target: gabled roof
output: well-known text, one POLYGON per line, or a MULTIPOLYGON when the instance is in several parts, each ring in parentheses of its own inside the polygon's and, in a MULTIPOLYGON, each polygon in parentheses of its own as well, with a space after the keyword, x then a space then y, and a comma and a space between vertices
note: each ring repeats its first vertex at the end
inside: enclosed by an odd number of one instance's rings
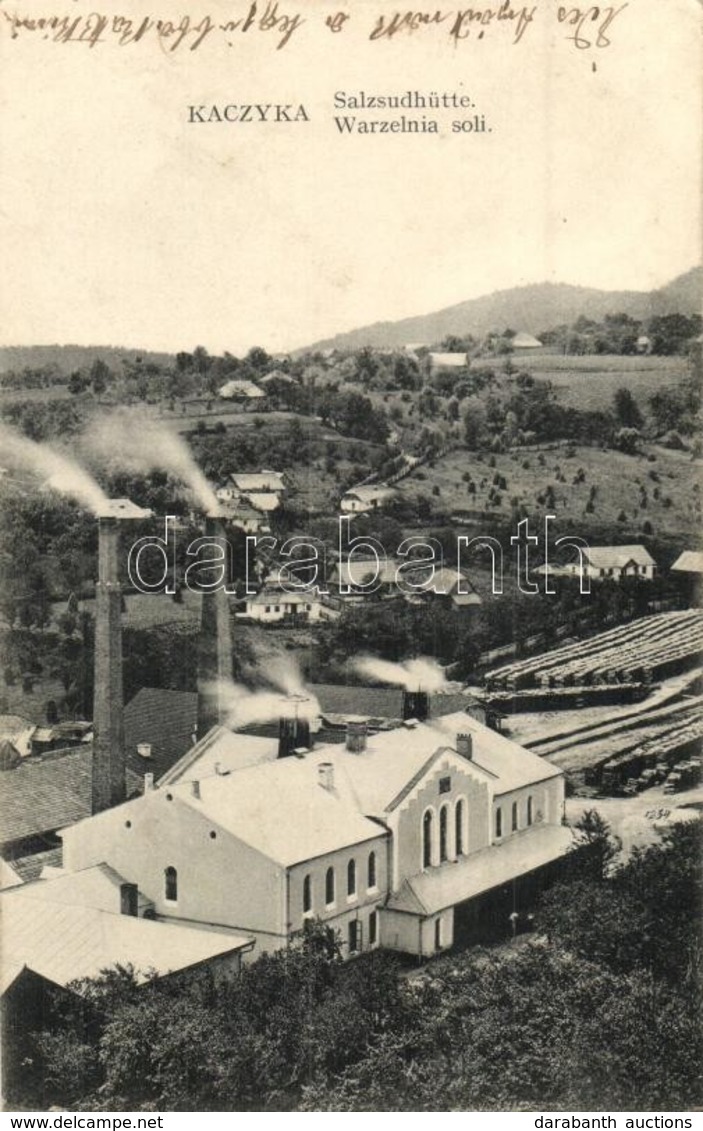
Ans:
POLYGON ((247 490, 244 496, 248 502, 255 510, 266 513, 272 512, 280 507, 280 500, 279 496, 276 492, 265 490, 259 491, 247 490))
POLYGON ((703 574, 703 552, 693 551, 683 551, 671 567, 672 570, 691 573, 703 574))
POLYGON ((264 471, 256 473, 234 473, 230 475, 230 479, 234 486, 243 491, 272 491, 277 492, 285 490, 285 486, 283 473, 272 471, 264 471))
POLYGON ((355 557, 349 560, 337 562, 332 571, 332 580, 334 585, 357 586, 363 586, 373 575, 377 574, 377 584, 395 584, 400 563, 392 559, 377 563, 376 559, 362 559, 355 557))
POLYGON ((318 764, 329 760, 326 747, 322 747, 303 759, 292 756, 249 767, 243 772, 199 778, 199 796, 195 797, 190 786, 185 782, 168 786, 174 798, 267 857, 285 867, 377 838, 384 832, 360 811, 348 782, 342 773, 335 775, 334 789, 324 788, 319 781, 318 764))
POLYGON ((141 688, 124 709, 125 752, 128 766, 139 775, 152 771, 159 778, 192 746, 197 723, 197 693, 156 688, 141 688), (151 757, 146 758, 137 753, 137 745, 148 742, 152 748, 151 757))
POLYGON ((389 910, 402 911, 418 915, 429 915, 481 894, 557 859, 569 851, 573 843, 573 835, 570 828, 552 825, 533 826, 501 843, 492 845, 463 859, 419 874, 404 882, 399 891, 390 897, 387 905, 389 910))
POLYGON ((134 966, 140 982, 147 980, 149 970, 160 976, 185 969, 249 946, 251 940, 221 929, 187 927, 170 920, 151 920, 108 912, 90 907, 66 906, 55 893, 56 903, 51 897, 51 880, 43 884, 23 886, 0 894, 3 928, 3 961, 18 974, 24 966, 57 985, 64 986, 77 979, 98 976, 100 972, 117 964, 134 966))
POLYGON ((246 733, 232 731, 217 725, 196 744, 189 749, 177 763, 170 768, 159 781, 159 785, 174 784, 180 781, 193 781, 219 773, 226 774, 276 759, 278 751, 278 739, 261 737, 246 733))
POLYGON ((654 566, 655 562, 645 547, 638 544, 632 545, 610 546, 590 546, 584 551, 588 560, 594 568, 623 568, 631 561, 638 565, 654 566))
POLYGON ((392 488, 385 485, 378 485, 370 484, 352 488, 345 492, 343 498, 355 498, 362 502, 371 503, 375 501, 380 501, 385 500, 393 496, 395 492, 392 488))
POLYGON ((281 588, 268 588, 251 597, 246 597, 246 604, 251 605, 277 605, 285 604, 302 605, 315 603, 321 600, 319 592, 316 588, 300 592, 288 592, 281 588))
POLYGON ((266 393, 251 381, 243 379, 232 379, 219 388, 219 395, 224 398, 230 398, 241 397, 251 399, 261 398, 265 397, 266 393))
POLYGON ((537 348, 542 346, 542 342, 532 335, 526 332, 517 332, 511 340, 512 348, 537 348))

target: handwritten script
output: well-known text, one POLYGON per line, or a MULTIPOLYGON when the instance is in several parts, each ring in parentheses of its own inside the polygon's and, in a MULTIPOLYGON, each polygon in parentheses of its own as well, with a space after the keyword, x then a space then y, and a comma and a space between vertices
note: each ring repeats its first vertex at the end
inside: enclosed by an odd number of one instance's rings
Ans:
POLYGON ((108 15, 95 10, 83 14, 30 16, 2 8, 0 24, 14 41, 32 37, 63 45, 78 44, 90 48, 111 44, 120 48, 129 48, 141 43, 155 44, 166 54, 182 51, 194 52, 218 41, 231 48, 247 36, 265 35, 278 51, 296 39, 304 25, 321 21, 331 34, 337 35, 361 24, 361 33, 372 43, 384 42, 404 36, 439 33, 457 45, 467 41, 479 41, 492 34, 503 34, 514 46, 529 39, 531 26, 547 19, 563 30, 564 40, 577 50, 602 49, 611 45, 611 36, 615 22, 628 5, 598 7, 558 6, 543 10, 539 5, 514 6, 507 0, 502 3, 468 8, 421 10, 387 10, 370 18, 340 10, 314 16, 288 6, 286 0, 251 0, 225 21, 207 14, 189 15, 166 19, 148 15, 135 19, 121 15, 108 15))

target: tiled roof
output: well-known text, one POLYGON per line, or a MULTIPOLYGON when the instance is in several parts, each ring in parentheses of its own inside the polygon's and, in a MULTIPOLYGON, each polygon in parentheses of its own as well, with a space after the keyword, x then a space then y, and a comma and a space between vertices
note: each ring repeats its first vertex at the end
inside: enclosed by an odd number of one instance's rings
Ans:
POLYGON ((128 767, 140 775, 151 771, 159 778, 192 747, 197 720, 197 693, 156 688, 142 688, 126 706, 124 713, 125 747, 128 767), (152 746, 151 758, 145 758, 137 753, 137 744, 148 743, 152 746))
MULTIPOLYGON (((0 793, 0 843, 5 844, 53 832, 89 816, 91 809, 93 749, 91 743, 26 758, 15 769, 3 772, 0 793)), ((127 792, 135 793, 141 784, 141 779, 128 770, 127 775, 127 792)))
POLYGON ((53 831, 88 816, 91 808, 92 772, 92 747, 82 745, 69 750, 55 751, 45 755, 26 758, 14 769, 3 773, 0 793, 0 841, 6 843, 53 831))
MULTIPOLYGON (((323 716, 360 716, 372 719, 400 719, 402 715, 402 689, 395 687, 374 687, 346 685, 313 684, 308 689, 317 698, 321 706, 323 716)), ((431 693, 429 697, 430 715, 433 719, 464 710, 476 701, 465 692, 431 693)))

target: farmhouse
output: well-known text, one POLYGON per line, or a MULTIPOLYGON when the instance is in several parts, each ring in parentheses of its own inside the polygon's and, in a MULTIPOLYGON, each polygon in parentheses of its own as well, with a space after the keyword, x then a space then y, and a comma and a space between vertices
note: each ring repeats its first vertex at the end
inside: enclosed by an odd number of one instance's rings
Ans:
POLYGON ((577 553, 573 560, 562 566, 551 564, 538 567, 535 572, 557 576, 583 576, 595 580, 603 580, 608 579, 617 581, 627 578, 637 578, 643 580, 651 580, 656 574, 656 563, 644 546, 643 545, 589 546, 582 549, 582 557, 577 553))
MULTIPOLYGON (((379 945, 423 956, 508 926, 511 913, 521 911, 572 844, 571 832, 561 825, 564 779, 559 770, 462 712, 429 722, 414 722, 370 736, 360 724, 350 726, 346 744, 327 744, 226 772, 214 770, 206 750, 202 764, 190 752, 188 778, 147 790, 142 796, 63 830, 64 868, 73 873, 107 863, 152 902, 155 914, 172 922, 205 923, 256 938, 256 953, 281 948, 314 916, 341 934, 348 955, 379 945)), ((220 731, 219 746, 235 753, 243 736, 220 731)))
POLYGON ((236 508, 236 517, 249 526, 257 525, 257 529, 261 529, 260 524, 252 524, 251 515, 252 510, 260 515, 273 512, 279 508, 286 486, 284 474, 273 471, 264 471, 257 473, 236 473, 231 475, 225 483, 217 489, 216 496, 221 502, 234 504, 236 508))
POLYGON ((543 343, 532 335, 526 332, 518 332, 512 337, 511 342, 513 350, 519 351, 523 350, 527 351, 544 347, 543 343))
POLYGON ((348 513, 366 513, 380 508, 394 497, 395 493, 391 487, 381 485, 364 485, 349 490, 342 497, 340 506, 342 511, 348 513))
POLYGON ((232 379, 219 388, 218 393, 219 397, 223 399, 246 401, 259 400, 265 398, 266 393, 251 381, 242 379, 232 379))
POLYGON ((289 592, 279 587, 266 587, 256 595, 246 598, 245 609, 236 613, 237 617, 251 619, 263 624, 274 624, 290 619, 303 623, 316 623, 323 620, 335 619, 339 614, 329 603, 324 602, 316 589, 309 589, 299 592, 289 592))

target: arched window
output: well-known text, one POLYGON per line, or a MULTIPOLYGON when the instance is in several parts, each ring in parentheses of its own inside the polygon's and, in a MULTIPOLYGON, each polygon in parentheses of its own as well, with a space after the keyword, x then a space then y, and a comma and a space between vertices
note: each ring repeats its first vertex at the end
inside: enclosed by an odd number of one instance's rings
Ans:
POLYGON ((461 855, 465 852, 464 839, 464 803, 462 799, 459 799, 456 804, 455 811, 455 851, 457 856, 461 855))
POLYGON ((518 831, 518 805, 516 801, 512 805, 512 831, 518 831))
POLYGON ((303 913, 309 913, 312 909, 312 882, 311 877, 309 874, 305 876, 303 884, 303 913))
POLYGON ((354 859, 350 859, 347 868, 347 895, 352 896, 356 894, 356 864, 354 859))
POLYGON ((500 838, 502 835, 502 810, 499 806, 495 812, 495 834, 496 838, 500 838))
POLYGON ((178 898, 178 880, 177 871, 174 867, 170 866, 165 869, 164 877, 165 895, 166 900, 172 902, 176 902, 178 898))
POLYGON ((533 821, 533 799, 531 795, 527 798, 527 825, 530 826, 533 821))
POLYGON ((430 867, 432 863, 432 846, 433 824, 433 814, 431 810, 427 810, 424 815, 423 820, 423 867, 430 867))
POLYGON ((374 851, 371 851, 368 858, 367 875, 367 887, 370 889, 375 888, 377 884, 376 865, 376 855, 374 851))
POLYGON ((329 867, 326 872, 325 887, 325 901, 328 906, 334 904, 335 900, 335 875, 333 867, 329 867))
POLYGON ((448 858, 448 814, 447 805, 441 806, 439 817, 439 855, 440 863, 445 862, 448 858))

